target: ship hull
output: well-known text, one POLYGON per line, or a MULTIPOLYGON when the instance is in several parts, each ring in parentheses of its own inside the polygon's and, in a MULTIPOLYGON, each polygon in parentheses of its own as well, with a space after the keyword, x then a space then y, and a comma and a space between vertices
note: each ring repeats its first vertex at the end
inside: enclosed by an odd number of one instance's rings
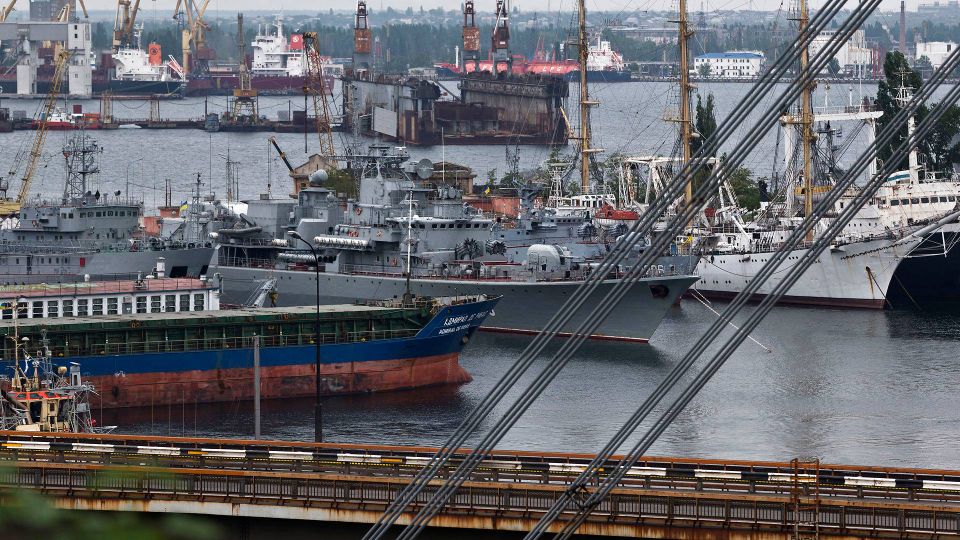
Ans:
MULTIPOLYGON (((186 95, 192 97, 210 95, 232 95, 234 90, 239 88, 239 75, 210 75, 190 79, 186 86, 186 95)), ((261 95, 303 95, 303 90, 307 78, 300 76, 258 76, 254 75, 251 79, 251 87, 261 95)), ((328 76, 324 76, 324 86, 328 94, 332 94, 335 78, 328 76)))
MULTIPOLYGON (((782 298, 781 303, 786 304, 881 309, 888 305, 887 295, 894 273, 903 260, 918 243, 919 239, 906 240, 895 245, 893 240, 883 239, 855 243, 824 251, 782 298)), ((695 291, 708 298, 724 300, 734 298, 757 275, 772 253, 732 254, 704 255, 697 267, 700 278, 693 287, 695 291)), ((770 294, 781 282, 789 267, 801 258, 808 250, 801 249, 792 251, 776 273, 763 284, 751 300, 758 301, 770 294)))
POLYGON ((891 302, 898 307, 908 307, 917 303, 924 304, 952 303, 960 302, 960 249, 957 245, 960 240, 960 224, 953 223, 925 236, 923 242, 918 245, 896 270, 890 292, 891 302))
POLYGON ((80 278, 84 275, 99 276, 148 274, 152 272, 156 265, 158 257, 164 257, 167 277, 196 277, 206 274, 215 248, 203 247, 157 251, 89 252, 85 253, 67 252, 58 252, 52 249, 27 255, 19 251, 6 250, 0 245, 0 254, 6 259, 6 264, 0 266, 0 282, 33 282, 72 281, 80 278))
POLYGON ((184 85, 183 81, 176 80, 160 81, 144 81, 112 79, 102 86, 94 85, 94 92, 101 93, 106 90, 116 94, 142 95, 163 94, 181 94, 184 85))
MULTIPOLYGON (((604 83, 629 82, 633 80, 631 72, 626 70, 622 71, 604 70, 587 70, 587 82, 604 83)), ((564 75, 565 79, 572 82, 578 82, 580 79, 580 73, 578 69, 564 75)))
MULTIPOLYGON (((582 283, 573 281, 526 282, 488 280, 417 279, 411 283, 412 293, 428 296, 449 296, 482 294, 502 296, 495 315, 485 322, 483 330, 525 334, 537 334, 582 283)), ((648 341, 666 315, 696 278, 692 276, 665 276, 646 279, 633 287, 592 336, 596 339, 641 342, 648 341)), ((260 280, 276 277, 279 306, 312 305, 316 300, 314 272, 217 266, 215 270, 223 276, 225 302, 237 302, 247 298, 260 280)), ((401 297, 405 291, 405 280, 400 277, 320 273, 320 303, 337 304, 363 299, 401 297)), ((617 281, 609 280, 604 282, 585 304, 591 308, 600 303, 617 281)), ((562 329, 566 333, 575 330, 586 314, 583 309, 562 329)))
MULTIPOLYGON (((493 299, 443 307, 427 325, 413 337, 321 345, 320 394, 326 396, 399 390, 446 384, 461 384, 471 381, 471 376, 459 363, 459 355, 485 317, 492 311, 498 300, 493 299)), ((80 363, 85 380, 94 384, 99 395, 92 398, 94 408, 140 407, 173 404, 227 402, 250 399, 254 396, 253 348, 72 357, 57 361, 80 363)), ((312 398, 316 392, 316 348, 312 345, 261 347, 260 354, 261 398, 312 398)))

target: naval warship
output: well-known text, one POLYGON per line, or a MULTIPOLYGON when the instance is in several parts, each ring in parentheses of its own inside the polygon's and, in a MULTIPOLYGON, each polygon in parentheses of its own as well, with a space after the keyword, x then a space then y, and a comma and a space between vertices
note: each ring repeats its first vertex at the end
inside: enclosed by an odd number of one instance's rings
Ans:
POLYGON ((35 197, 24 203, 18 213, 4 220, 0 229, 0 284, 78 281, 92 277, 147 275, 154 271, 159 256, 165 259, 168 277, 197 277, 206 274, 214 249, 211 240, 197 238, 181 242, 172 242, 144 235, 140 222, 143 215, 143 203, 117 191, 111 195, 89 190, 90 177, 99 172, 96 159, 101 150, 94 140, 83 131, 79 131, 64 145, 63 154, 66 160, 66 179, 62 197, 51 201, 35 197))
MULTIPOLYGON (((314 304, 318 277, 320 304, 336 304, 367 299, 402 297, 406 293, 429 296, 488 294, 502 297, 495 316, 488 320, 484 328, 515 333, 537 333, 600 264, 568 246, 584 239, 577 234, 588 232, 581 222, 547 219, 546 237, 539 232, 541 220, 520 225, 506 235, 506 226, 464 203, 459 188, 431 180, 433 165, 427 160, 412 163, 404 150, 376 144, 365 157, 354 156, 354 162, 362 162, 358 196, 342 205, 338 196, 324 186, 324 172, 313 173, 309 187, 299 191, 297 201, 265 198, 248 202, 248 212, 240 215, 233 225, 210 232, 218 244, 216 271, 222 275, 225 298, 239 301, 251 294, 262 280, 276 279, 279 305, 314 304), (536 243, 537 238, 550 238, 552 243, 536 243), (525 244, 522 260, 517 257, 525 244), (518 239, 531 238, 528 245, 518 239)), ((670 264, 653 264, 593 336, 599 339, 646 341, 696 277, 670 264)), ((612 272, 592 296, 589 306, 601 301, 625 269, 612 272)), ((564 330, 572 331, 580 317, 576 317, 564 330)))

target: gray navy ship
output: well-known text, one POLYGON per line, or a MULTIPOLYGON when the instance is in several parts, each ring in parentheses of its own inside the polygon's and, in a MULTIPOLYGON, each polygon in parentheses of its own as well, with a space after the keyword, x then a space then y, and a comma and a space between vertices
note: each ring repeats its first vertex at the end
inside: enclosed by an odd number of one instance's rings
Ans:
MULTIPOLYGON (((433 166, 428 160, 412 163, 404 150, 375 144, 367 156, 353 158, 363 168, 357 198, 342 204, 335 193, 324 187, 325 175, 321 172, 311 175, 309 186, 299 191, 297 200, 264 198, 248 202, 247 212, 239 214, 231 225, 211 226, 210 233, 218 242, 217 272, 222 275, 225 300, 240 302, 254 292, 262 281, 275 278, 280 305, 314 304, 319 274, 321 304, 336 304, 368 299, 401 297, 406 293, 428 296, 450 296, 480 294, 502 296, 495 316, 487 320, 487 329, 526 334, 538 332, 600 263, 590 254, 601 255, 608 250, 596 239, 596 232, 580 218, 558 217, 545 212, 528 214, 510 227, 486 216, 463 202, 459 188, 433 180, 433 166), (302 239, 309 240, 316 250, 316 257, 302 239)), ((651 266, 594 335, 598 339, 648 341, 667 312, 696 279, 688 270, 669 263, 651 266)), ((618 280, 616 271, 594 293, 591 304, 601 301, 618 280)), ((573 331, 579 318, 575 317, 565 331, 573 331)))
POLYGON ((117 192, 106 194, 89 191, 89 177, 99 172, 95 161, 100 149, 88 135, 79 130, 64 147, 63 154, 67 162, 67 176, 62 197, 53 201, 32 198, 22 205, 18 215, 5 219, 0 230, 0 284, 52 282, 70 282, 97 277, 146 275, 155 270, 159 256, 164 258, 168 277, 196 277, 206 274, 214 251, 210 238, 179 242, 173 242, 146 236, 140 222, 143 215, 143 204, 117 192))

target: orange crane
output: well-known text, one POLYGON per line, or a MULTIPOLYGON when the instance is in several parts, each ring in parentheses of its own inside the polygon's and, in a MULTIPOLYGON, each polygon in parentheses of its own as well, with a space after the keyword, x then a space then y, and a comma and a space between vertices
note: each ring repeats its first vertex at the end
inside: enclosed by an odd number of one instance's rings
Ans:
POLYGON ((330 109, 326 97, 326 92, 318 41, 317 32, 303 32, 303 39, 306 55, 307 72, 304 85, 304 95, 311 95, 316 122, 316 127, 319 137, 320 155, 328 160, 330 166, 334 166, 336 153, 333 139, 330 109))
MULTIPOLYGON (((32 180, 42 154, 47 133, 47 122, 56 104, 61 86, 71 53, 68 49, 61 49, 56 58, 55 71, 44 103, 25 171, 21 179, 21 185, 16 199, 7 198, 8 183, 0 180, 0 215, 6 216, 18 213, 29 195, 32 180)), ((9 175, 14 175, 20 164, 15 164, 9 175)))

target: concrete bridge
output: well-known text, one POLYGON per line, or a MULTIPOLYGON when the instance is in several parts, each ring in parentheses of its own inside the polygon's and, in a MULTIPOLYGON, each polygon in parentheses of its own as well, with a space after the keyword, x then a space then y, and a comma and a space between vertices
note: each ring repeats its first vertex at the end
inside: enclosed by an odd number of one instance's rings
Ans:
MULTIPOLYGON (((0 490, 31 489, 44 493, 58 507, 77 510, 181 513, 238 518, 260 518, 305 524, 339 524, 360 532, 357 524, 371 524, 433 453, 431 448, 124 436, 28 434, 21 432, 0 432, 0 490)), ((860 538, 925 538, 960 537, 960 471, 882 468, 825 464, 650 458, 635 466, 621 485, 594 511, 580 533, 608 537, 752 540, 807 537, 860 538)), ((589 455, 511 451, 491 453, 431 524, 439 532, 482 530, 509 536, 530 529, 589 461, 589 455)), ((428 501, 426 492, 417 503, 428 501)))

